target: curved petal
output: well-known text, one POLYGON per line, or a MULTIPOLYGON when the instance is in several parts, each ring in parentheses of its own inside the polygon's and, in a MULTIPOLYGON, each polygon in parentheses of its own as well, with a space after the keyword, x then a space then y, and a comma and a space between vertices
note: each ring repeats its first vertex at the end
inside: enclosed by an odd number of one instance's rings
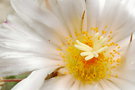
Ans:
POLYGON ((17 13, 26 24, 27 22, 27 24, 33 31, 38 33, 41 37, 47 41, 51 41, 51 43, 58 45, 64 44, 61 42, 63 42, 65 37, 68 36, 69 36, 68 31, 64 26, 62 22, 51 12, 48 10, 47 9, 43 11, 41 8, 39 8, 37 4, 36 4, 31 0, 11 0, 12 7, 14 8, 17 13))
MULTIPOLYGON (((92 87, 92 90, 103 90, 102 86, 98 83, 96 84, 92 87)), ((91 87, 91 86, 90 85, 90 87, 91 87)), ((86 90, 87 90, 87 89, 86 88, 86 90)))
POLYGON ((110 81, 108 80, 102 80, 100 83, 103 88, 103 90, 121 90, 119 87, 110 81))
POLYGON ((123 66, 120 70, 119 72, 118 70, 118 76, 121 78, 129 81, 135 83, 135 77, 134 79, 135 73, 135 55, 134 57, 135 51, 135 41, 134 39, 129 47, 128 53, 127 53, 124 65, 123 66))
POLYGON ((126 52, 123 52, 127 50, 130 43, 131 36, 130 36, 128 37, 127 37, 117 43, 119 44, 121 48, 120 48, 119 52, 124 53, 126 52))
POLYGON ((79 90, 103 90, 102 86, 98 83, 95 83, 93 84, 81 85, 79 90))
POLYGON ((86 23, 87 19, 86 14, 87 13, 86 9, 85 0, 47 0, 45 4, 46 4, 46 7, 50 9, 50 11, 54 13, 56 16, 57 14, 58 19, 59 17, 60 19, 65 26, 69 31, 69 32, 73 37, 75 36, 75 32, 80 32, 82 28, 83 30, 87 29, 87 21, 86 23))
POLYGON ((132 33, 133 32, 135 31, 134 26, 135 21, 134 12, 135 11, 134 4, 135 4, 134 0, 101 0, 103 1, 99 0, 86 0, 87 4, 88 13, 91 13, 88 15, 90 19, 91 18, 92 18, 92 22, 89 18, 89 22, 92 23, 93 23, 91 27, 94 26, 94 27, 98 27, 100 29, 98 30, 102 30, 106 27, 105 26, 109 27, 105 29, 108 31, 113 31, 113 40, 115 41, 119 41, 121 40, 132 33), (101 8, 101 4, 102 2, 102 6, 101 8))
POLYGON ((57 0, 58 5, 61 11, 61 13, 63 17, 64 21, 65 19, 66 24, 70 30, 72 34, 73 31, 78 32, 82 30, 83 28, 83 30, 85 29, 82 25, 82 24, 85 25, 88 23, 84 22, 86 19, 85 20, 86 16, 86 12, 87 14, 86 9, 85 0, 57 0))
MULTIPOLYGON (((26 49, 27 51, 31 50, 30 51, 38 53, 42 53, 42 54, 46 52, 44 51, 49 51, 47 52, 48 54, 50 50, 51 51, 55 52, 56 55, 56 48, 58 48, 58 47, 55 42, 55 44, 54 44, 50 41, 48 40, 50 39, 58 43, 60 43, 60 41, 54 36, 53 38, 53 34, 55 33, 49 33, 45 32, 47 33, 43 33, 48 30, 44 30, 44 32, 42 32, 37 28, 33 29, 32 27, 28 27, 30 26, 24 23, 26 22, 23 22, 19 17, 12 15, 10 15, 7 22, 2 24, 1 26, 1 30, 0 34, 1 38, 2 36, 1 41, 7 41, 5 40, 10 39, 6 42, 12 41, 13 41, 13 42, 15 46, 15 48, 17 48, 17 47, 22 50, 26 49), (42 36, 40 33, 44 34, 44 39, 42 36), (21 44, 16 44, 16 46, 15 43, 19 43, 21 44), (10 33, 7 33, 8 32, 10 33), (9 35, 6 35, 7 34, 9 35)), ((9 44, 12 45, 13 47, 13 44, 9 44)), ((46 29, 45 27, 44 29, 46 29)))
MULTIPOLYGON (((92 27, 97 27, 99 17, 100 11, 100 0, 86 0, 87 13, 88 21, 88 30, 92 27)), ((103 3, 103 0, 102 1, 103 3)))
POLYGON ((69 90, 69 87, 70 89, 72 82, 73 84, 74 79, 69 75, 65 75, 67 76, 64 76, 53 78, 49 80, 45 81, 45 83, 42 88, 41 90, 69 90))
POLYGON ((52 72, 52 71, 56 69, 56 67, 50 67, 52 68, 48 68, 40 70, 34 71, 25 79, 20 82, 14 87, 13 86, 12 90, 40 90, 40 89, 44 82, 45 78, 47 75, 48 74, 52 72))
POLYGON ((119 78, 122 79, 126 80, 130 82, 134 83, 135 86, 135 70, 123 69, 125 70, 120 70, 118 73, 119 78))
POLYGON ((126 57, 127 56, 127 52, 131 43, 131 41, 135 40, 134 34, 131 34, 131 35, 127 37, 122 40, 121 40, 118 42, 117 43, 120 47, 121 48, 117 51, 121 53, 120 54, 122 57, 122 59, 126 57))
POLYGON ((17 74, 22 73, 27 71, 31 71, 36 69, 40 69, 41 68, 55 65, 61 62, 61 58, 58 55, 58 51, 57 51, 55 46, 51 44, 46 42, 40 38, 37 34, 37 33, 32 32, 30 28, 29 28, 22 22, 17 20, 13 17, 12 19, 14 19, 13 21, 14 23, 9 22, 3 23, 5 24, 0 25, 0 62, 0 76, 4 76, 17 74), (19 67, 21 68, 18 68, 19 67))
POLYGON ((131 70, 135 70, 135 54, 134 56, 135 52, 135 41, 134 39, 131 43, 130 47, 129 48, 128 53, 126 59, 126 63, 127 67, 126 68, 131 70))
POLYGON ((61 29, 59 28, 64 28, 62 24, 56 16, 46 9, 46 11, 44 11, 37 6, 33 1, 34 0, 11 0, 12 8, 13 6, 14 10, 18 13, 19 16, 20 14, 21 18, 26 19, 30 18, 31 19, 44 24, 48 26, 48 27, 52 27, 53 29, 58 28, 60 31, 61 29), (26 17, 28 18, 25 18, 26 17))
MULTIPOLYGON (((74 80, 74 82, 70 88, 69 90, 80 90, 80 82, 76 80, 75 82, 74 80)), ((83 88, 83 90, 84 90, 84 89, 83 88)))
POLYGON ((29 53, 20 53, 16 52, 18 53, 13 52, 11 53, 12 52, 7 53, 9 52, 2 54, 0 58, 1 59, 0 62, 0 76, 4 76, 15 75, 22 73, 31 71, 39 69, 44 68, 55 66, 56 66, 63 64, 59 62, 61 61, 56 61, 48 59, 43 58, 39 56, 33 55, 29 53))
POLYGON ((130 89, 131 90, 135 90, 135 83, 133 83, 129 81, 123 79, 117 78, 110 78, 112 79, 108 79, 120 88, 120 90, 126 90, 130 89))

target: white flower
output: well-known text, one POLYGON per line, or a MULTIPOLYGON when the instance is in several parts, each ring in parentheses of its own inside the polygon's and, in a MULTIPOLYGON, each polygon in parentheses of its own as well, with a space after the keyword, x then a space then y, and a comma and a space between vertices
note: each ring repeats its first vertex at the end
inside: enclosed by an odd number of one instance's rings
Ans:
POLYGON ((7 22, 0 25, 0 76, 16 75, 21 73, 28 72, 32 71, 32 73, 25 79, 16 85, 12 90, 135 90, 135 55, 135 42, 133 39, 133 31, 135 31, 135 26, 134 28, 135 20, 134 14, 135 6, 134 8, 135 0, 46 0, 40 7, 35 1, 31 0, 11 0, 12 6, 18 15, 10 15, 7 20, 7 22))

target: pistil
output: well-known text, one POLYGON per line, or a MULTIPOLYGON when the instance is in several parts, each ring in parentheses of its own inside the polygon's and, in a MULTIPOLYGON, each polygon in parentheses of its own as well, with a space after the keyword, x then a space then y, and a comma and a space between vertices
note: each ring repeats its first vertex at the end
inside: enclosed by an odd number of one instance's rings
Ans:
POLYGON ((85 56, 85 60, 87 61, 95 57, 97 58, 99 55, 98 54, 106 50, 108 47, 106 46, 103 47, 98 50, 95 50, 91 47, 83 43, 78 40, 76 40, 76 43, 78 43, 74 45, 76 48, 82 51, 80 54, 81 56, 85 56))

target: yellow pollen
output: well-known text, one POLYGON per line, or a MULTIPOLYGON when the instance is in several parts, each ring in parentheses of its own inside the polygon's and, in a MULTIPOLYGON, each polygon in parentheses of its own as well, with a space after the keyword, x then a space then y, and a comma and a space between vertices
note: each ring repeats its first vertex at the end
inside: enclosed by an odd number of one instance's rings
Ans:
POLYGON ((106 34, 108 32, 103 30, 102 33, 102 34, 106 34))
MULTIPOLYGON (((89 32, 85 31, 79 32, 75 32, 76 38, 76 40, 75 40, 71 37, 66 38, 67 42, 66 41, 67 46, 65 50, 61 51, 60 54, 63 59, 65 63, 65 67, 66 67, 68 71, 67 73, 72 75, 78 80, 85 84, 88 84, 99 81, 105 78, 109 78, 112 76, 119 76, 115 73, 112 72, 121 64, 120 54, 117 50, 121 47, 119 45, 114 42, 111 42, 112 37, 110 36, 112 35, 107 36, 107 31, 103 30, 104 31, 98 30, 98 27, 94 28, 93 26, 91 29, 93 32, 94 30, 94 34, 90 34, 89 32)), ((111 33, 113 33, 112 31, 111 33)))

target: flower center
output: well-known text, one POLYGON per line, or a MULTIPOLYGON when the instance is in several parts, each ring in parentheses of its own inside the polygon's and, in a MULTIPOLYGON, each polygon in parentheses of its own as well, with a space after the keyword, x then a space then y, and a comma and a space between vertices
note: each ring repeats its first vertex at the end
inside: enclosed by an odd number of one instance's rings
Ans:
POLYGON ((79 80, 84 83, 91 83, 96 82, 100 80, 105 78, 109 78, 112 76, 116 76, 116 74, 114 72, 116 71, 117 67, 120 63, 120 54, 118 51, 119 47, 120 49, 119 45, 111 41, 112 38, 111 35, 112 32, 107 33, 107 32, 103 30, 99 32, 98 29, 99 28, 91 28, 92 32, 90 33, 83 31, 79 33, 76 33, 76 37, 75 41, 72 37, 68 37, 67 40, 67 48, 63 51, 61 55, 64 60, 66 68, 67 68, 70 74, 74 76, 77 80, 79 80))

